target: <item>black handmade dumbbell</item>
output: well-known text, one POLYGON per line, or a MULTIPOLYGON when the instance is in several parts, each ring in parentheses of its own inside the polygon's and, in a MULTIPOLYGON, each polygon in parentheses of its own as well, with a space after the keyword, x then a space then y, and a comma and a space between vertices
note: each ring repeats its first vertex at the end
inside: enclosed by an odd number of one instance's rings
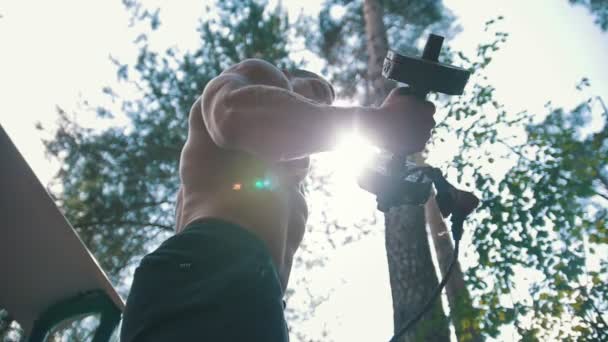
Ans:
MULTIPOLYGON (((417 57, 402 55, 389 49, 383 65, 383 77, 408 85, 408 93, 424 100, 429 92, 437 92, 449 95, 461 95, 470 75, 468 70, 439 62, 438 59, 444 38, 437 35, 431 34, 427 40, 422 57, 417 57)), ((415 171, 415 164, 409 163, 406 155, 393 155, 392 157, 379 160, 370 167, 365 169, 359 178, 358 183, 364 189, 377 195, 378 210, 386 212, 392 207, 405 204, 412 205, 421 205, 425 203, 431 188, 431 179, 423 174, 415 171)))

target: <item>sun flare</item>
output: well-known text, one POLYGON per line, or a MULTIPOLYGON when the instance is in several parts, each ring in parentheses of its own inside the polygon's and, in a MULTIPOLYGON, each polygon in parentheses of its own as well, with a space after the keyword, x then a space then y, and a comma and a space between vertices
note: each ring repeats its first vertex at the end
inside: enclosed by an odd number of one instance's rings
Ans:
POLYGON ((331 152, 323 155, 320 160, 320 166, 332 174, 328 190, 332 192, 331 208, 332 216, 338 219, 342 224, 347 225, 352 224, 370 216, 370 212, 375 208, 375 197, 359 187, 357 179, 374 155, 380 151, 379 149, 374 146, 363 136, 356 134, 343 134, 338 136, 339 138, 335 149, 331 152))
POLYGON ((354 133, 351 134, 345 134, 341 135, 339 142, 330 162, 334 171, 342 176, 355 179, 358 176, 372 156, 380 150, 371 144, 364 136, 354 133))

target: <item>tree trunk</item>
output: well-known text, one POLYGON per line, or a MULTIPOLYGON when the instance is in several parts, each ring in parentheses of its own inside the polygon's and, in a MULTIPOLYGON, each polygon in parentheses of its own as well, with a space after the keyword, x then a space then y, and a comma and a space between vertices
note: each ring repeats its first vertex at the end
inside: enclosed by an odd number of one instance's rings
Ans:
POLYGON ((371 84, 370 104, 375 105, 379 105, 389 92, 392 87, 392 82, 382 77, 382 68, 384 59, 388 49, 388 45, 386 31, 383 19, 383 10, 379 0, 365 0, 364 5, 365 31, 366 31, 368 58, 368 78, 371 84))
MULTIPOLYGON (((394 332, 399 331, 404 324, 421 310, 423 305, 428 301, 432 292, 438 283, 430 252, 429 242, 426 231, 423 206, 405 206, 393 209, 385 217, 385 239, 393 304, 394 332)), ((368 57, 368 75, 371 85, 370 104, 380 104, 392 87, 392 83, 382 77, 382 69, 383 61, 388 49, 386 30, 383 21, 383 11, 379 0, 364 0, 364 12, 368 57)), ((450 335, 448 321, 443 312, 440 300, 436 300, 432 307, 401 341, 450 341, 450 335)))
MULTIPOLYGON (((393 312, 395 332, 399 331, 412 317, 418 313, 429 299, 438 282, 431 256, 424 221, 424 206, 404 206, 399 208, 394 208, 386 216, 386 245, 392 296, 393 300, 393 312)), ((401 341, 450 341, 450 336, 447 319, 445 316, 439 299, 434 302, 432 307, 401 341)))
MULTIPOLYGON (((476 315, 473 309, 471 298, 464 281, 464 276, 457 261, 451 275, 446 285, 446 290, 450 311, 450 316, 455 329, 456 335, 459 342, 479 341, 483 340, 480 334, 479 327, 476 321, 476 315)), ((429 199, 425 206, 425 219, 428 224, 435 248, 435 252, 442 277, 445 277, 451 260, 454 249, 450 231, 444 221, 433 194, 429 199)))

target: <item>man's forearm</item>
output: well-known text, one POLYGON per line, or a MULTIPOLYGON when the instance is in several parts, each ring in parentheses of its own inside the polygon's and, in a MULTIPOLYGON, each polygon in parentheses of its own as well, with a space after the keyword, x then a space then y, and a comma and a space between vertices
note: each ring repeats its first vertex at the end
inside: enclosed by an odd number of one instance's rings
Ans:
POLYGON ((242 150, 270 161, 276 161, 293 159, 328 150, 335 146, 337 133, 344 130, 351 130, 357 117, 371 109, 360 107, 336 107, 315 103, 293 92, 277 87, 255 85, 240 88, 228 94, 223 102, 223 121, 217 126, 222 132, 225 147, 242 150))

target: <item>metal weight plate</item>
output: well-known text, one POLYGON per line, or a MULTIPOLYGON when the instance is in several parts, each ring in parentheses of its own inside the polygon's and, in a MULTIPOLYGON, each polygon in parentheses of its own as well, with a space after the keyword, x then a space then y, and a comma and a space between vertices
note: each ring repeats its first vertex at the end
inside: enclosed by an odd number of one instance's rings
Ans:
POLYGON ((419 89, 434 92, 438 92, 450 95, 461 95, 468 80, 470 73, 468 70, 462 68, 449 65, 420 58, 401 55, 394 51, 389 50, 384 61, 383 70, 383 76, 390 79, 413 86, 419 89))

